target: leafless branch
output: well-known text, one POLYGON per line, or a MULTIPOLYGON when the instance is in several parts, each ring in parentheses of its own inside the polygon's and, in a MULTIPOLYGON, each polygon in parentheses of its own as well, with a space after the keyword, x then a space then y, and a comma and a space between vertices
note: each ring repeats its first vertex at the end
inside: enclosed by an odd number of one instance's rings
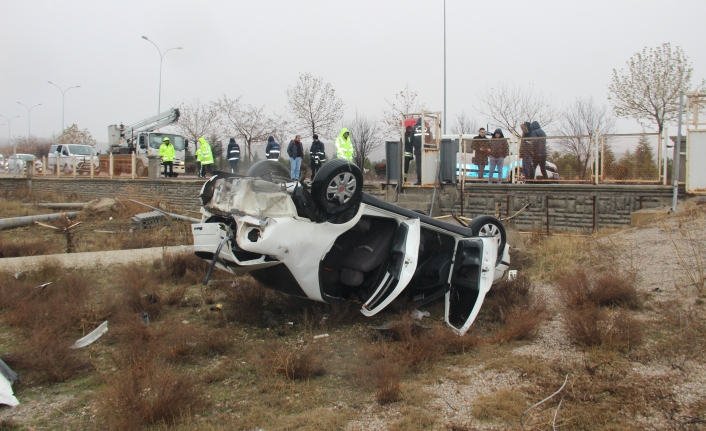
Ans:
POLYGON ((362 169, 366 158, 369 158, 373 151, 382 145, 383 141, 381 135, 380 124, 375 117, 367 117, 356 112, 354 119, 348 122, 348 128, 351 135, 351 139, 354 149, 354 163, 362 169))
POLYGON ((557 112, 551 99, 540 92, 535 93, 533 86, 522 87, 506 83, 499 83, 494 87, 488 87, 477 94, 480 104, 476 109, 488 118, 492 125, 500 127, 516 135, 521 136, 520 124, 529 121, 538 121, 545 130, 557 117, 557 112))
POLYGON ((338 97, 330 83, 325 83, 321 77, 315 77, 309 72, 300 74, 297 83, 294 87, 289 87, 286 91, 288 102, 288 107, 292 117, 292 128, 310 131, 311 135, 316 134, 331 136, 335 125, 343 117, 343 103, 338 97))

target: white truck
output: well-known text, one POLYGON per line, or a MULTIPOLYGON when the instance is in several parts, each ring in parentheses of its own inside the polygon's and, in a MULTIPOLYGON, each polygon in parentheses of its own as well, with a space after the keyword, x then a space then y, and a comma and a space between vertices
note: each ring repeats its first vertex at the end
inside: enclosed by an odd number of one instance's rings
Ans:
MULTIPOLYGON (((178 108, 173 108, 157 115, 146 119, 129 126, 119 125, 108 125, 109 143, 109 150, 114 156, 114 176, 123 173, 130 173, 132 167, 130 154, 135 153, 137 158, 136 165, 136 176, 148 176, 148 166, 147 155, 159 155, 159 149, 164 137, 168 137, 175 150, 175 158, 173 164, 173 177, 185 173, 185 151, 188 141, 183 136, 176 134, 155 132, 161 128, 168 126, 178 121, 180 114, 178 108)), ((101 157, 101 165, 108 164, 103 162, 101 157)))

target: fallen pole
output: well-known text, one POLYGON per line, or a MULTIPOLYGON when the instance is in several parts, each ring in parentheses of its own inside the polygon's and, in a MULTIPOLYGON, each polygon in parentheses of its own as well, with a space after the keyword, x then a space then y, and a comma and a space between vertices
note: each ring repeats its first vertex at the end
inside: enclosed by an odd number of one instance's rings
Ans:
POLYGON ((164 214, 173 218, 183 220, 190 221, 194 223, 201 223, 201 219, 198 219, 168 212, 150 205, 148 205, 132 199, 128 199, 129 201, 146 207, 164 214))
POLYGON ((76 217, 80 212, 78 211, 72 211, 74 212, 58 213, 30 216, 17 217, 11 218, 0 219, 0 229, 6 229, 30 225, 36 222, 42 222, 56 220, 61 218, 65 215, 68 217, 76 217))
POLYGON ((85 207, 88 203, 30 203, 26 204, 22 204, 22 206, 33 206, 51 208, 57 209, 74 208, 81 208, 85 207))

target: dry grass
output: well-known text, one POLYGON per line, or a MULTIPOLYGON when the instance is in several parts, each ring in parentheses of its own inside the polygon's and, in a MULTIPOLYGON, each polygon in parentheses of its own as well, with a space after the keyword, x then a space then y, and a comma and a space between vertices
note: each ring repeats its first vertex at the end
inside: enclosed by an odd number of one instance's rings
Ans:
POLYGON ((544 236, 538 235, 532 237, 530 250, 532 265, 531 273, 533 278, 538 280, 551 282, 564 276, 568 272, 580 267, 589 260, 589 256, 592 244, 589 238, 578 236, 544 236))
POLYGON ((218 286, 219 290, 223 293, 224 315, 227 320, 250 324, 259 324, 267 303, 274 296, 270 290, 266 289, 248 275, 237 279, 231 283, 222 283, 218 286))
POLYGON ((46 241, 42 240, 32 240, 12 241, 0 238, 0 258, 4 258, 30 256, 34 256, 48 254, 58 251, 58 248, 46 241))
POLYGON ((509 423, 519 425, 521 413, 528 407, 528 403, 520 392, 503 389, 492 394, 480 396, 474 401, 472 411, 473 416, 481 420, 489 420, 496 421, 501 420, 505 423, 509 423))
POLYGON ((437 415, 427 409, 405 406, 400 411, 400 419, 391 423, 388 427, 389 431, 419 431, 433 429, 437 420, 437 415))
POLYGON ((326 371, 324 364, 324 358, 326 353, 323 347, 318 344, 309 344, 302 346, 267 346, 261 351, 258 366, 262 371, 264 375, 270 375, 273 373, 284 376, 289 380, 307 380, 315 377, 324 375, 326 371))
POLYGON ((204 261, 188 251, 181 251, 183 252, 166 253, 162 259, 154 263, 155 268, 162 268, 157 276, 163 281, 170 281, 191 284, 196 284, 201 282, 205 276, 209 266, 208 262, 204 261))
POLYGON ((620 309, 616 310, 608 310, 592 306, 574 309, 564 315, 564 321, 569 336, 572 341, 585 347, 599 346, 627 352, 642 344, 644 336, 643 325, 631 315, 628 311, 620 309))
POLYGON ((157 318, 164 308, 162 290, 161 286, 157 282, 157 277, 155 273, 144 267, 125 266, 120 268, 118 277, 122 293, 122 299, 126 308, 133 313, 148 313, 150 319, 157 318))

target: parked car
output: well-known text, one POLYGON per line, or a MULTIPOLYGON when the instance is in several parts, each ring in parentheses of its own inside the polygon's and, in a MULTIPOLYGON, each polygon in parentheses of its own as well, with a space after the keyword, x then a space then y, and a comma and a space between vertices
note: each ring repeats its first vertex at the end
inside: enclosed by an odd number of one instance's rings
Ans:
POLYGON ((211 263, 207 280, 214 266, 235 274, 248 273, 266 287, 289 294, 322 302, 355 304, 365 316, 373 316, 395 301, 407 301, 415 308, 444 297, 446 323, 461 336, 469 329, 493 283, 503 277, 508 268, 510 259, 505 230, 501 222, 493 216, 478 216, 467 226, 448 223, 384 201, 362 191, 363 177, 359 168, 345 160, 335 159, 323 166, 309 186, 289 179, 289 170, 277 161, 267 160, 254 164, 244 176, 218 172, 202 186, 201 195, 203 221, 192 225, 195 254, 211 263))
POLYGON ((6 162, 4 157, 1 153, 0 156, 0 172, 5 172, 6 168, 6 162))
POLYGON ((73 173, 75 162, 78 174, 90 173, 90 164, 92 160, 94 167, 94 173, 100 173, 100 168, 99 157, 97 156, 94 148, 90 145, 68 144, 51 145, 47 159, 47 166, 48 172, 56 173, 57 158, 59 162, 58 164, 63 173, 68 175, 73 173))
POLYGON ((41 161, 35 156, 30 154, 14 154, 8 158, 6 165, 6 171, 10 173, 21 173, 26 171, 26 161, 34 160, 35 169, 35 173, 41 173, 43 169, 43 165, 41 161))

